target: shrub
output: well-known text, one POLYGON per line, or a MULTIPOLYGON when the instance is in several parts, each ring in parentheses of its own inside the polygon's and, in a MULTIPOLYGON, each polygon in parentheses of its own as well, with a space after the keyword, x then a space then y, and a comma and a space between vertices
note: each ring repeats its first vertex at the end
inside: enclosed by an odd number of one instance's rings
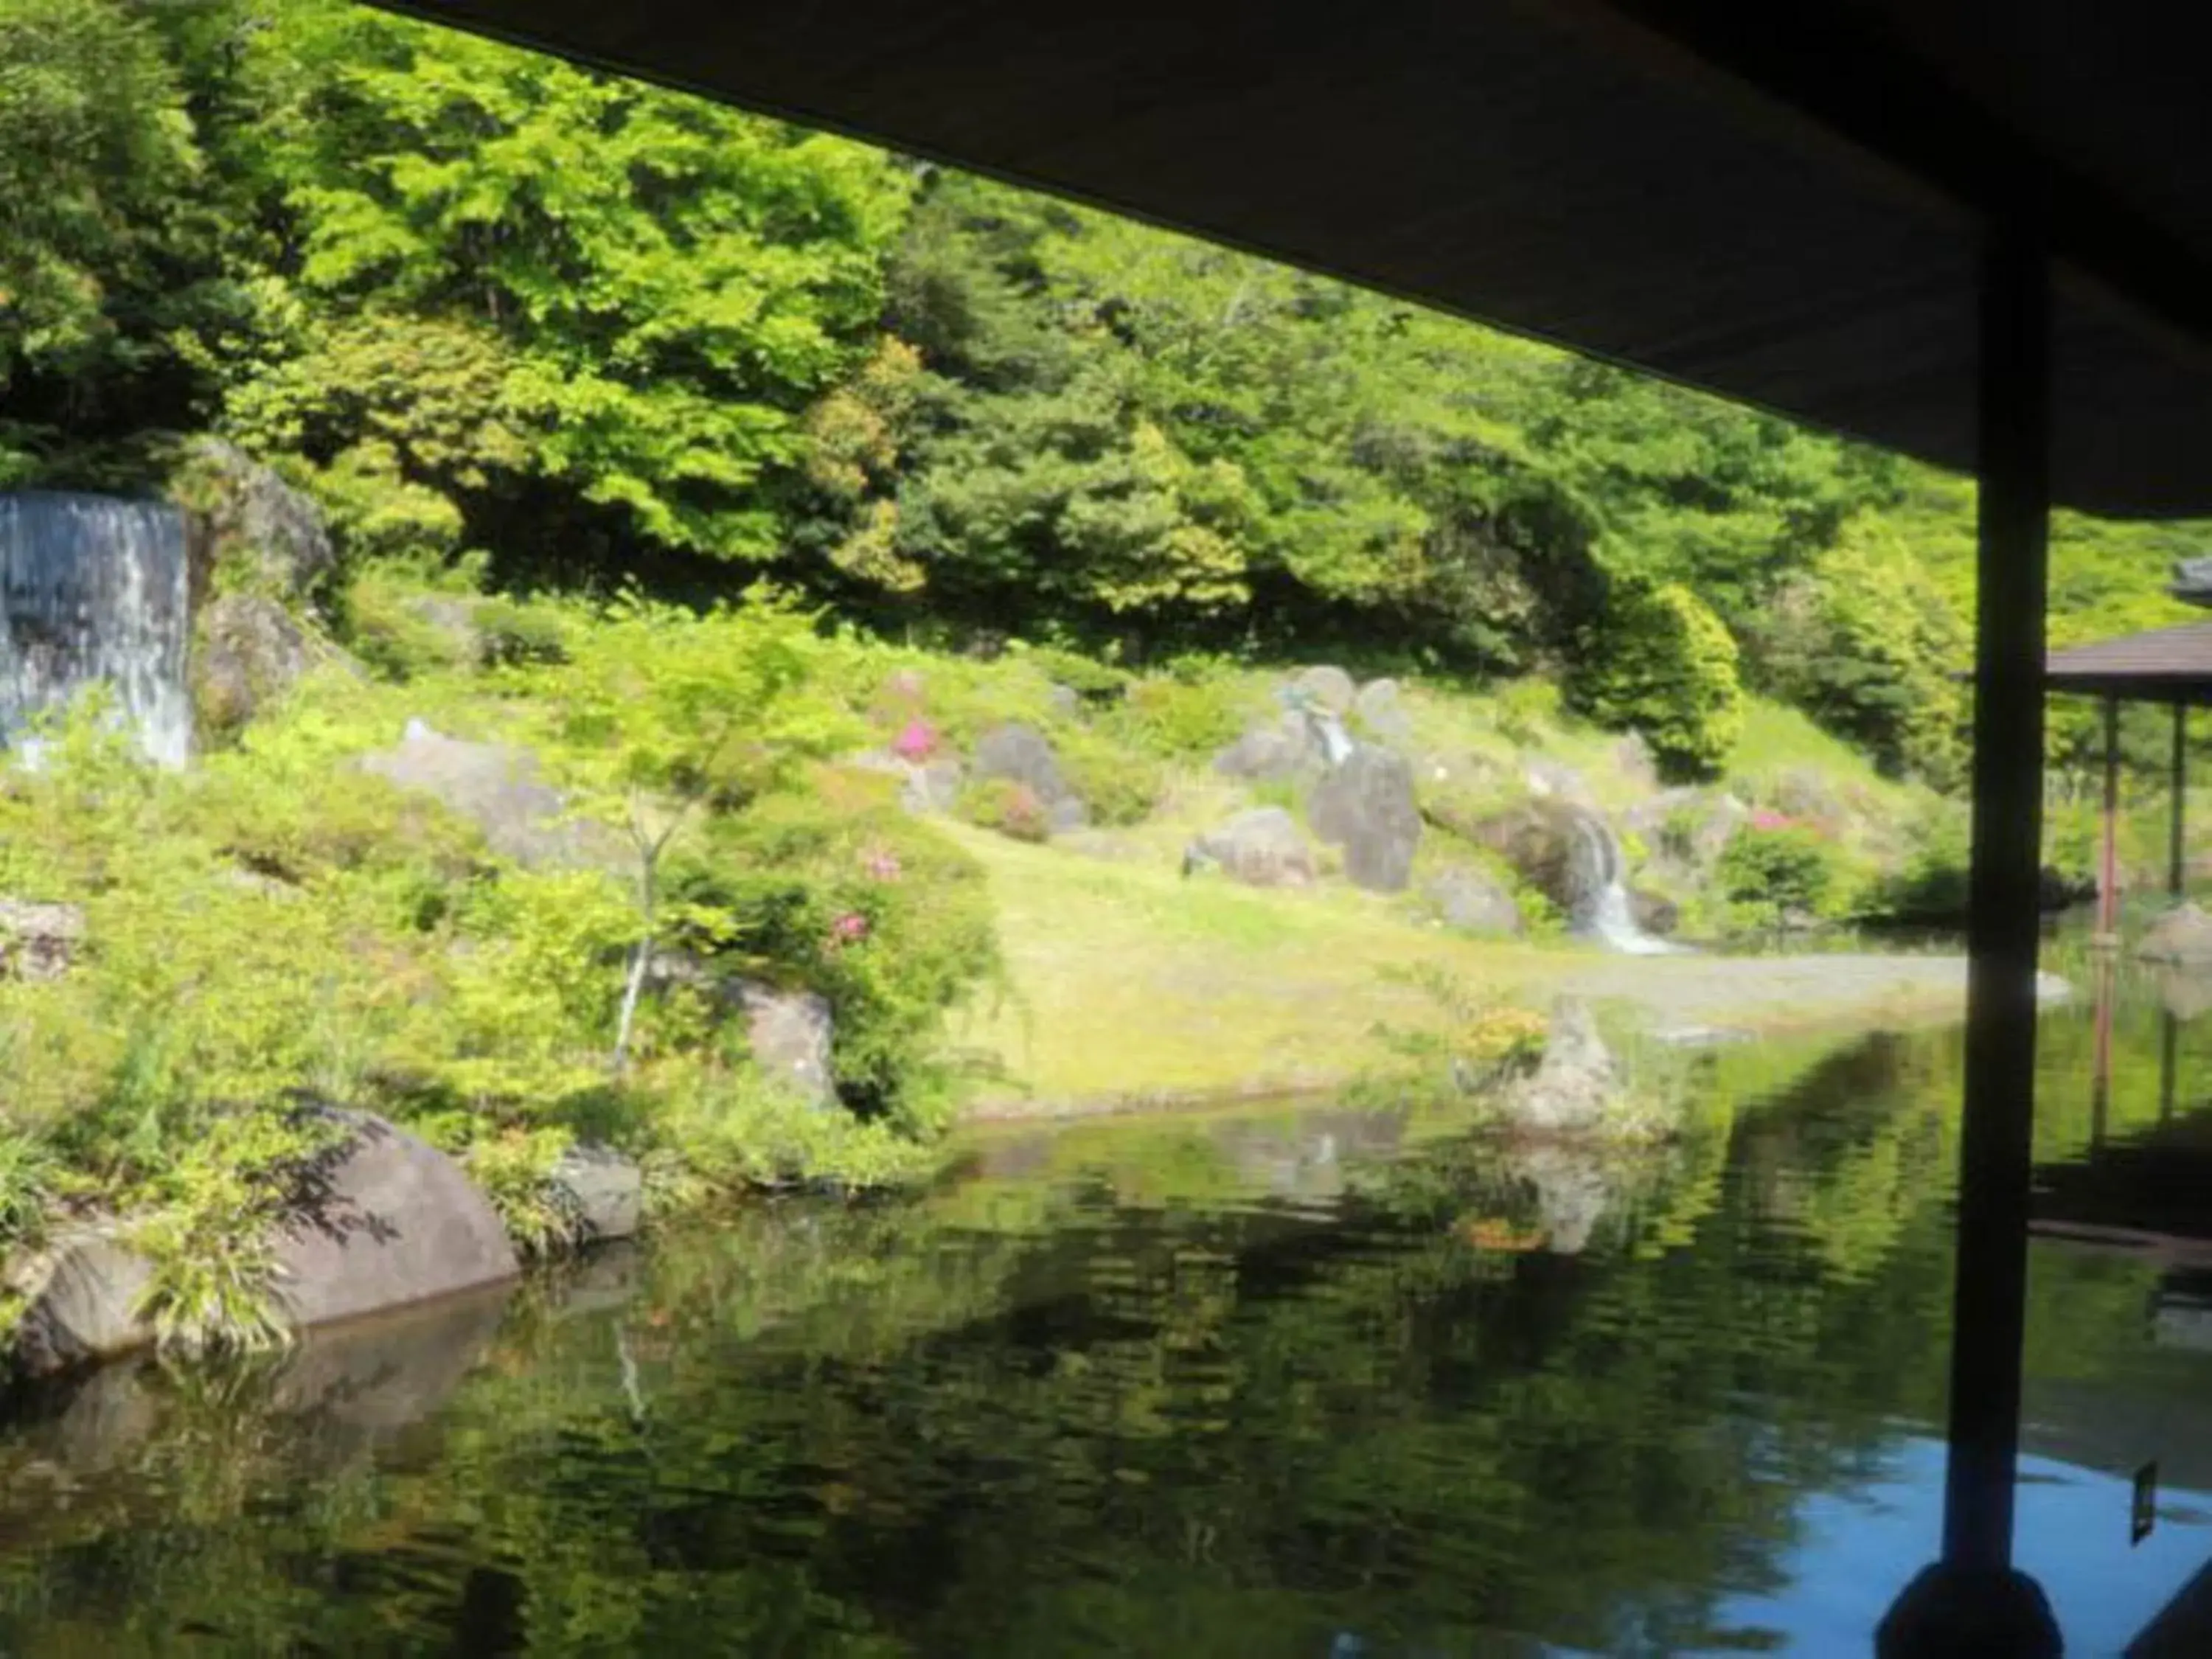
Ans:
POLYGON ((1247 726, 1250 701, 1241 684, 1227 677, 1187 679, 1173 674, 1153 674, 1131 684, 1121 707, 1109 718, 1109 730, 1133 747, 1165 760, 1203 759, 1237 740, 1247 726))
POLYGON ((1167 787, 1164 768, 1150 757, 1115 743, 1110 737, 1079 726, 1067 726, 1054 732, 1055 748, 1067 781, 1085 800, 1093 820, 1105 825, 1128 825, 1143 821, 1156 806, 1167 787))
POLYGON ((1832 914, 1832 901, 1838 892, 1837 854, 1833 845, 1807 828, 1765 814, 1739 829, 1720 856, 1716 873, 1722 892, 1734 904, 1767 926, 1780 927, 1792 915, 1826 916, 1832 914))
POLYGON ((1740 736, 1743 714, 1735 645, 1725 625, 1692 591, 1680 585, 1616 580, 1601 621, 1583 631, 1567 691, 1576 710, 1607 726, 1639 731, 1649 743, 1663 773, 1676 780, 1705 780, 1716 775, 1740 736))
POLYGON ((1049 815, 1041 799, 1026 785, 1010 779, 987 778, 973 781, 963 789, 957 803, 957 813, 967 821, 1019 841, 1042 844, 1050 838, 1049 815))

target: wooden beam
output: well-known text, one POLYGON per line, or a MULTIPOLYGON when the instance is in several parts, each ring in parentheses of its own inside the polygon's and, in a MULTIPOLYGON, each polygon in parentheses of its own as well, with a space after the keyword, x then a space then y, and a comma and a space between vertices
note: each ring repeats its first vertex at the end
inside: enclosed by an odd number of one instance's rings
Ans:
POLYGON ((2117 947, 2118 920, 2118 880, 2117 849, 2118 788, 2118 698, 2107 694, 2103 705, 2103 786, 2099 880, 2098 945, 2106 950, 2117 947))
POLYGON ((2172 706, 2169 788, 2169 854, 2167 890, 2169 897, 2179 902, 2185 890, 2187 706, 2178 702, 2172 706))
POLYGON ((2005 1574, 2011 1565, 2018 1442, 2034 1086, 2044 744, 2044 678, 2050 458, 2051 301, 2049 269, 2041 237, 2019 223, 1994 226, 1985 254, 1980 329, 1978 543, 1968 990, 1943 1556, 1952 1571, 2005 1574))

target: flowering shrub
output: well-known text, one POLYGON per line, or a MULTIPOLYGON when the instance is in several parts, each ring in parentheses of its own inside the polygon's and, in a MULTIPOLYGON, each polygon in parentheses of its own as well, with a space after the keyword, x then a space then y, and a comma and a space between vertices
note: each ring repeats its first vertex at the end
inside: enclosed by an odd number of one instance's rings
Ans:
POLYGON ((936 728, 927 720, 916 717, 904 726, 891 744, 892 751, 902 759, 916 763, 926 761, 936 751, 941 738, 936 728))

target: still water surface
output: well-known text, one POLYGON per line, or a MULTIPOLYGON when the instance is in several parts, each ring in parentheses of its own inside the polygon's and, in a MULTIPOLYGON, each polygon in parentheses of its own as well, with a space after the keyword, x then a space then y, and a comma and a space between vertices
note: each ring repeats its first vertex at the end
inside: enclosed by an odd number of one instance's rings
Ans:
MULTIPOLYGON (((276 1376, 167 1379, 144 1366, 106 1371, 71 1395, 23 1402, 0 1446, 0 1653, 27 1656, 237 1653, 1389 1656, 1865 1652, 1874 1620, 1936 1540, 1959 1043, 1937 1034, 1718 1055, 1680 1080, 1696 1127, 1678 1145, 1620 1160, 1497 1145, 1418 1113, 1308 1108, 981 1138, 957 1181, 897 1206, 780 1205, 496 1297, 314 1343, 276 1376)), ((2075 1654, 2113 1653, 2212 1552, 2212 1370, 2188 1277, 2136 1254, 2048 1243, 2035 1247, 2022 1557, 2050 1589, 2075 1654), (2130 1544, 2130 1474, 2156 1456, 2165 1480, 2157 1530, 2130 1544)), ((2156 1127, 2167 1106, 2156 1005, 2133 1000, 2121 1023, 2117 1083, 2100 1114, 2091 1097, 2087 1020, 2060 1018, 2047 1034, 2041 1160, 2057 1171, 2156 1127)), ((2172 1072, 2185 1079, 2212 1049, 2179 1026, 2172 1072)))

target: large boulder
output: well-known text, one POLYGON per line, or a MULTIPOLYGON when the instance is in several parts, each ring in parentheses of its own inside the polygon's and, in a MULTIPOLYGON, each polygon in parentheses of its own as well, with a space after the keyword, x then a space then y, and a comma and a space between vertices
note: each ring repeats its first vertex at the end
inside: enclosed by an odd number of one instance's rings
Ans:
POLYGON ((497 1212, 453 1160, 407 1132, 370 1115, 332 1110, 343 1136, 304 1182, 301 1200, 276 1230, 276 1299, 295 1327, 312 1326, 414 1304, 511 1279, 520 1271, 515 1252, 497 1212))
POLYGON ((1601 1127, 1619 1097, 1621 1084, 1615 1060, 1598 1032, 1589 1006, 1575 999, 1562 998, 1556 1006, 1550 1022, 1542 1058, 1535 1071, 1510 1089, 1504 1100, 1508 1115, 1519 1127, 1543 1133, 1572 1133, 1601 1127))
POLYGON ((277 600, 253 593, 231 592, 216 599, 200 612, 192 672, 195 708, 204 729, 218 733, 236 732, 305 675, 315 661, 307 634, 277 600))
POLYGON ((1401 686, 1395 679, 1382 678, 1362 684, 1354 700, 1353 714, 1360 727, 1375 741, 1400 748, 1412 742, 1413 725, 1402 701, 1401 686))
POLYGON ((580 1143, 568 1148, 556 1163, 548 1177, 557 1205, 583 1241, 594 1242, 631 1237, 637 1232, 642 1218, 644 1179, 638 1164, 605 1146, 580 1143))
POLYGON ((191 444, 173 489, 179 501, 193 515, 198 533, 196 564, 222 573, 226 588, 290 600, 308 598, 335 572, 337 559, 322 513, 311 498, 233 444, 205 436, 191 444))
POLYGON ((2160 916, 2147 931, 2136 946, 2136 955, 2144 961, 2196 968, 2212 967, 2212 917, 2193 902, 2185 902, 2160 916))
POLYGON ((1312 850, 1291 813, 1279 807, 1261 807, 1244 811, 1194 841, 1185 856, 1185 872, 1199 867, 1215 866, 1240 881, 1261 887, 1304 886, 1315 880, 1316 865, 1312 850))
MULTIPOLYGON (((363 1114, 331 1110, 341 1134, 304 1176, 295 1202, 273 1234, 275 1300, 288 1324, 303 1328, 393 1309, 508 1280, 520 1270, 513 1247, 495 1211, 451 1158, 387 1121, 363 1114)), ((130 1244, 126 1224, 110 1219, 74 1226, 9 1266, 5 1285, 24 1308, 10 1346, 16 1367, 30 1376, 46 1375, 144 1347, 155 1334, 139 1310, 153 1279, 150 1266, 130 1244)))
POLYGON ((127 1244, 122 1224, 112 1219, 71 1227, 57 1234, 43 1249, 14 1259, 6 1274, 6 1289, 23 1307, 10 1344, 15 1365, 27 1376, 46 1376, 144 1347, 154 1339, 151 1328, 139 1315, 139 1306, 151 1282, 151 1267, 127 1244))
POLYGON ((1255 725, 1215 757, 1212 768, 1221 775, 1253 782, 1282 783, 1294 781, 1316 775, 1325 764, 1324 752, 1311 720, 1294 710, 1255 725))
POLYGON ((1032 726, 1012 721, 992 729, 977 742, 973 757, 973 770, 980 778, 1001 780, 1024 787, 1044 808, 1050 828, 1055 831, 1079 829, 1089 822, 1088 807, 1066 777, 1049 740, 1032 726))
POLYGON ((1662 894, 1639 888, 1632 888, 1628 894, 1631 917, 1637 927, 1644 933, 1662 939, 1673 936, 1680 924, 1680 907, 1674 900, 1662 894))
POLYGON ((1346 873, 1358 885, 1373 891, 1396 892, 1407 887, 1422 831, 1422 819, 1415 799, 1411 766, 1403 756, 1372 745, 1361 744, 1317 782, 1306 806, 1309 822, 1320 839, 1343 848, 1346 873))
POLYGON ((1314 705, 1340 717, 1349 714, 1355 705, 1358 693, 1356 682, 1344 669, 1330 665, 1320 665, 1305 669, 1292 678, 1287 690, 1295 700, 1314 705))
POLYGON ((610 834, 569 817, 565 797, 542 780, 536 757, 525 749, 448 738, 417 720, 410 721, 399 745, 363 757, 362 769, 406 790, 428 795, 478 827, 491 849, 528 867, 550 867, 611 861, 616 856, 610 834))
POLYGON ((86 921, 82 910, 73 903, 27 901, 0 895, 0 977, 39 981, 58 978, 66 972, 85 935, 86 921))
POLYGON ((1460 864, 1440 871, 1426 881, 1425 892, 1439 919, 1454 929, 1485 937, 1519 937, 1525 930, 1525 922, 1516 902, 1503 884, 1481 870, 1460 864))
POLYGON ((836 1100, 832 1053, 835 1029, 833 1012, 828 1000, 817 993, 803 989, 784 990, 749 980, 732 981, 731 992, 745 1020, 750 1050, 763 1073, 816 1105, 827 1106, 836 1100))
POLYGON ((1473 840, 1504 859, 1518 876, 1571 919, 1582 916, 1590 903, 1587 830, 1578 822, 1587 815, 1562 801, 1549 798, 1528 801, 1469 827, 1473 840))

